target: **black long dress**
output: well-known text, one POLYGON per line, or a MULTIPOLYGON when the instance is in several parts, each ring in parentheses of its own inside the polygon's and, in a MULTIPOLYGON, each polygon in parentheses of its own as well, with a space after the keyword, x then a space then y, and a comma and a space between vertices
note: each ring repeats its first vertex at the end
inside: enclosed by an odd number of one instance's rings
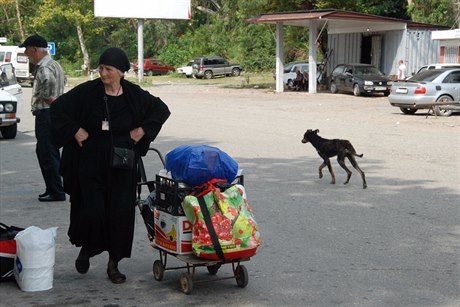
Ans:
POLYGON ((71 212, 68 234, 72 244, 88 247, 91 257, 107 250, 111 258, 117 261, 131 255, 134 228, 135 210, 136 168, 132 170, 115 169, 110 166, 112 146, 134 148, 136 156, 144 155, 150 141, 154 139, 170 114, 168 109, 162 101, 129 82, 123 81, 123 94, 115 97, 106 96, 101 82, 90 81, 61 96, 51 107, 54 140, 58 145, 63 146, 61 169, 63 175, 65 192, 70 194, 71 212), (131 142, 129 131, 140 126, 143 127, 146 133, 141 142, 135 145, 131 142), (81 148, 77 146, 74 136, 80 126, 88 132, 89 136, 81 148), (107 97, 107 105, 110 116, 110 131, 102 130, 102 120, 108 120, 104 97, 107 97))

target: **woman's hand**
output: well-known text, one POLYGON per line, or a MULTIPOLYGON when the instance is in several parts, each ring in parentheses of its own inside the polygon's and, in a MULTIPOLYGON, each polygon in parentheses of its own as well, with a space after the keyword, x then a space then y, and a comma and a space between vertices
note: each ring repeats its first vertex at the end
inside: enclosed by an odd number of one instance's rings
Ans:
POLYGON ((83 142, 88 139, 88 135, 89 136, 86 130, 82 128, 79 128, 79 129, 75 135, 74 136, 75 139, 80 147, 84 146, 83 145, 83 142))
POLYGON ((134 143, 135 144, 139 142, 141 138, 145 135, 145 133, 142 127, 138 127, 130 131, 130 136, 134 143))

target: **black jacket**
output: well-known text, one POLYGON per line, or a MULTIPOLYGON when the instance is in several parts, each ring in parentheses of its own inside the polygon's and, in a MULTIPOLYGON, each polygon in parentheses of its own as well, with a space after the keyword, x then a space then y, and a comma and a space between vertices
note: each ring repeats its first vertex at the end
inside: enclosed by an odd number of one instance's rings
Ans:
MULTIPOLYGON (((64 189, 66 193, 72 195, 71 191, 76 188, 77 173, 80 149, 74 137, 80 127, 85 127, 85 115, 97 100, 103 99, 105 94, 103 83, 99 78, 79 85, 61 96, 51 105, 52 137, 56 146, 63 147, 61 161, 61 172, 64 182, 64 189)), ((138 86, 128 81, 122 79, 121 84, 123 88, 123 92, 126 96, 134 118, 133 128, 141 127, 145 130, 145 135, 135 146, 135 150, 138 155, 145 156, 151 143, 156 137, 160 131, 163 124, 170 115, 170 111, 164 102, 138 86)))

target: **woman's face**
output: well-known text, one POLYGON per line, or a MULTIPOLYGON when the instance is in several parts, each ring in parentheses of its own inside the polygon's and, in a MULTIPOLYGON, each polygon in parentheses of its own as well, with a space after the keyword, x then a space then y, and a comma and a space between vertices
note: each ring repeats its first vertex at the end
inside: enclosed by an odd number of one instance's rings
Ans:
POLYGON ((116 68, 112 66, 101 64, 99 66, 99 72, 101 79, 105 86, 106 85, 113 85, 120 84, 120 82, 122 75, 120 71, 116 68))

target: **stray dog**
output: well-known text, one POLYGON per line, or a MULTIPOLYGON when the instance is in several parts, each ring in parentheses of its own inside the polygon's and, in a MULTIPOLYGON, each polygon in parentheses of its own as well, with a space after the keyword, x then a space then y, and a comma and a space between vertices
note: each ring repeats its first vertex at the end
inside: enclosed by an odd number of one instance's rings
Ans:
POLYGON ((365 175, 358 165, 354 157, 354 156, 363 157, 363 154, 358 155, 352 145, 348 140, 336 139, 331 140, 323 138, 318 135, 319 129, 314 130, 309 129, 305 133, 301 143, 306 143, 310 142, 315 148, 320 156, 324 161, 319 168, 319 178, 323 178, 322 169, 327 165, 332 178, 331 184, 335 184, 335 176, 331 166, 330 159, 328 159, 337 155, 337 160, 339 164, 347 173, 347 180, 343 183, 346 184, 349 182, 352 172, 346 167, 344 159, 347 157, 353 166, 361 175, 363 183, 363 189, 367 189, 367 184, 365 179, 365 175))

